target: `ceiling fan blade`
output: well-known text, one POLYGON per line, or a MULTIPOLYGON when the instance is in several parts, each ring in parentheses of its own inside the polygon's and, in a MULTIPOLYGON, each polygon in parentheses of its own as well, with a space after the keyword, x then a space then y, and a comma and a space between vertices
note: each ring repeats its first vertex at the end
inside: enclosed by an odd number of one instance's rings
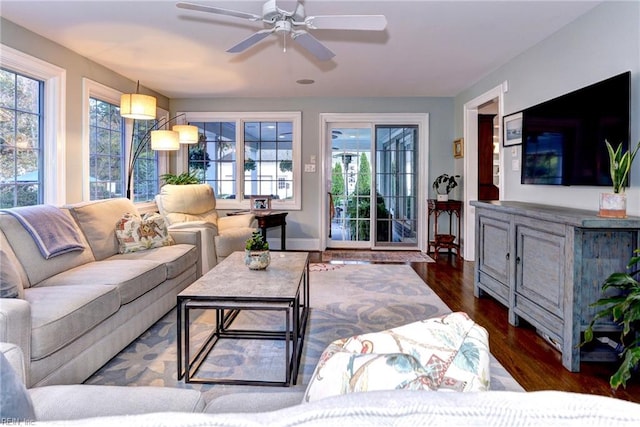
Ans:
POLYGON ((292 33, 292 38, 305 49, 315 56, 318 60, 323 61, 329 60, 335 56, 335 54, 314 37, 309 33, 305 31, 299 31, 292 33))
POLYGON ((227 50, 227 52, 232 53, 239 53, 244 51, 268 36, 275 31, 272 29, 266 29, 257 32, 253 34, 244 40, 227 50))
POLYGON ((179 2, 175 5, 179 8, 203 12, 218 14, 240 18, 245 19, 252 21, 258 21, 262 20, 262 17, 257 15, 240 11, 233 10, 209 6, 201 5, 185 2, 179 2))
POLYGON ((307 16, 304 22, 307 27, 311 29, 326 29, 349 30, 362 30, 381 31, 386 28, 387 22, 385 15, 328 15, 324 16, 307 16))

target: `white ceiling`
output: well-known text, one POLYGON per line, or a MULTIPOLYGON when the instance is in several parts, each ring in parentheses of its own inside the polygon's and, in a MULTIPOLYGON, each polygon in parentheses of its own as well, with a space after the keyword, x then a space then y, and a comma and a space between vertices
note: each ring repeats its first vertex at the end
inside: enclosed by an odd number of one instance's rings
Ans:
MULTIPOLYGON (((131 0, 127 1, 62 1, 0 0, 0 16, 56 42, 141 84, 171 98, 191 97, 292 97, 321 96, 368 97, 454 96, 527 49, 539 42, 600 3, 591 1, 371 1, 305 0, 306 15, 357 14, 384 14, 389 24, 384 32, 312 30, 312 34, 336 54, 331 61, 319 62, 289 39, 286 54, 282 48, 282 38, 272 35, 242 54, 225 53, 227 49, 263 27, 262 23, 254 23, 236 18, 177 9, 174 1, 131 0), (296 84, 298 79, 314 79, 313 85, 296 84)), ((188 0, 197 3, 261 14, 263 1, 210 1, 188 0)), ((279 0, 278 7, 291 11, 296 2, 279 0)))

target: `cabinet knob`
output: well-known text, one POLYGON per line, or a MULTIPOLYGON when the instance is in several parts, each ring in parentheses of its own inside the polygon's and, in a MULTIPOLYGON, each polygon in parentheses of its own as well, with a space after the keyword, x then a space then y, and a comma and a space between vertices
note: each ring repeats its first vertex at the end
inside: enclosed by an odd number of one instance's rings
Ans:
POLYGON ((506 260, 509 260, 510 258, 510 253, 506 253, 506 260))
POLYGON ((521 257, 516 257, 516 264, 520 264, 521 259, 519 258, 521 257))

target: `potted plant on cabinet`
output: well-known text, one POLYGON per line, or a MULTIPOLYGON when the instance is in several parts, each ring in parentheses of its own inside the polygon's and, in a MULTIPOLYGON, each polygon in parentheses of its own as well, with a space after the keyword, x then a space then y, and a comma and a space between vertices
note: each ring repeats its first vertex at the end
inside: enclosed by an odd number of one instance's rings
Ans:
POLYGON ((448 201, 448 196, 451 191, 458 185, 456 178, 460 178, 460 175, 449 175, 445 173, 437 177, 433 182, 432 187, 436 193, 438 201, 448 201))
POLYGON ((633 151, 622 152, 622 143, 619 144, 615 151, 611 145, 606 139, 605 142, 609 155, 610 165, 610 174, 613 186, 613 193, 600 193, 599 217, 626 218, 626 196, 625 189, 631 166, 637 152, 640 147, 640 141, 633 151))
POLYGON ((263 239, 262 234, 258 231, 254 231, 249 239, 246 240, 245 249, 245 263, 249 269, 256 270, 262 270, 267 268, 270 262, 269 243, 263 239))
POLYGON ((636 266, 640 261, 640 249, 636 249, 633 256, 627 265, 627 272, 614 272, 604 282, 602 286, 603 296, 590 307, 604 307, 597 312, 585 331, 583 345, 593 340, 594 336, 593 328, 598 319, 611 319, 622 328, 620 338, 623 350, 620 355, 622 362, 618 369, 610 378, 610 384, 615 390, 621 385, 626 388, 626 383, 640 365, 640 331, 638 327, 640 320, 640 283, 633 277, 637 277, 640 271, 636 266))

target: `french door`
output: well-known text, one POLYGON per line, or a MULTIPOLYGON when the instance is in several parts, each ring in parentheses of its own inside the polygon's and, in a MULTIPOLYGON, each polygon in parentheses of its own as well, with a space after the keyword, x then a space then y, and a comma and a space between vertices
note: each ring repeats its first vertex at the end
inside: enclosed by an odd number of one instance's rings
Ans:
POLYGON ((325 134, 327 163, 330 167, 327 203, 327 229, 326 248, 418 249, 421 241, 420 232, 422 225, 419 215, 421 204, 418 191, 420 181, 419 162, 419 126, 415 124, 390 124, 371 122, 328 122, 325 134))

